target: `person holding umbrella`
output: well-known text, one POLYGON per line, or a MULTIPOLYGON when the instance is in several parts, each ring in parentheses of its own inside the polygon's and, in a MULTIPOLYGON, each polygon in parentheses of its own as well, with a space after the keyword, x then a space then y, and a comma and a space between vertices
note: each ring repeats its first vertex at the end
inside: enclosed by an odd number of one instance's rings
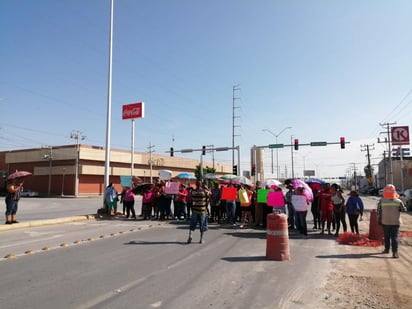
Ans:
POLYGON ((18 207, 18 203, 20 199, 22 190, 23 190, 23 182, 22 178, 17 178, 13 179, 8 179, 7 190, 6 199, 5 197, 6 208, 5 217, 6 215, 6 220, 5 224, 9 224, 18 223, 18 221, 16 221, 16 215, 18 207))

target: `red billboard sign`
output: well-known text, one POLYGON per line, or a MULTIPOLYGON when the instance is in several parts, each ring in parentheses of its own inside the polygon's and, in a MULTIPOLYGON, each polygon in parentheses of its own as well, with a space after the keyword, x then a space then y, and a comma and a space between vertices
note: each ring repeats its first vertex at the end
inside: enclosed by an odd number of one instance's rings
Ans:
POLYGON ((396 127, 391 127, 391 137, 392 145, 409 145, 410 141, 409 136, 409 127, 407 126, 398 126, 396 127))
POLYGON ((144 118, 144 103, 142 102, 137 102, 139 103, 135 103, 124 105, 122 107, 122 118, 123 120, 139 118, 144 118))

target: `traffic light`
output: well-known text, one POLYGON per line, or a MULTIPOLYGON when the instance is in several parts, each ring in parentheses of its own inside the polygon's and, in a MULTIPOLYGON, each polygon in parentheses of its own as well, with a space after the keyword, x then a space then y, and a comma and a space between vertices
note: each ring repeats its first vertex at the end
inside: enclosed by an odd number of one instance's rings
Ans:
POLYGON ((202 155, 205 155, 206 153, 206 146, 202 146, 202 155))
POLYGON ((233 171, 232 169, 233 175, 237 175, 237 165, 233 165, 233 171))
POLYGON ((252 164, 251 169, 251 175, 254 176, 256 175, 256 165, 254 164, 252 164))
POLYGON ((170 147, 170 156, 173 157, 174 155, 174 151, 173 147, 170 147))
POLYGON ((343 149, 345 148, 345 138, 344 137, 340 137, 340 148, 343 149))
POLYGON ((299 149, 299 140, 298 139, 294 139, 294 149, 297 150, 299 149))

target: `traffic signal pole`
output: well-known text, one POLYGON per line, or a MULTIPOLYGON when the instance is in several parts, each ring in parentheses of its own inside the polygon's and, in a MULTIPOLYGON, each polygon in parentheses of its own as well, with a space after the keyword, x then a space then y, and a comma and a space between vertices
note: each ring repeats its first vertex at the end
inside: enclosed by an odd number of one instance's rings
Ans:
POLYGON ((193 149, 191 148, 176 150, 172 147, 171 147, 169 151, 165 152, 168 153, 173 157, 175 152, 176 153, 186 153, 197 152, 201 152, 201 165, 203 162, 203 155, 210 151, 214 152, 215 151, 226 151, 233 150, 231 151, 237 150, 238 156, 237 160, 238 164, 237 165, 233 164, 232 165, 232 172, 237 175, 239 175, 240 167, 240 147, 239 145, 234 147, 215 147, 212 145, 208 145, 206 146, 202 146, 202 148, 193 149), (235 170, 235 166, 236 168, 236 172, 234 172, 235 170))

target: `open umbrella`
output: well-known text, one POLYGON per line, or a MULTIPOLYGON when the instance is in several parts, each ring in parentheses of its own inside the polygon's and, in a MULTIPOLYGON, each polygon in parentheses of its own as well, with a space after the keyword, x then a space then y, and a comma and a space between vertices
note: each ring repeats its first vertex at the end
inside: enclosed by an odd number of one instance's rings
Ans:
POLYGON ((204 175, 203 178, 206 179, 215 180, 219 178, 216 174, 212 173, 208 173, 204 175))
POLYGON ((315 183, 324 184, 325 182, 324 180, 317 178, 310 178, 304 181, 307 183, 315 183))
POLYGON ((322 184, 326 183, 325 182, 324 180, 316 178, 310 178, 304 181, 309 185, 309 186, 312 190, 319 191, 321 188, 322 184))
POLYGON ((196 178, 193 174, 185 172, 183 173, 179 173, 179 174, 175 176, 175 178, 184 179, 196 179, 196 178))
POLYGON ((221 176, 220 175, 220 179, 225 180, 232 180, 236 177, 238 176, 231 174, 226 174, 221 176))
POLYGON ((230 180, 232 181, 240 183, 245 185, 252 186, 252 181, 246 177, 244 176, 237 176, 230 180))
POLYGON ((313 194, 312 190, 307 183, 302 180, 294 178, 295 179, 287 179, 285 182, 285 184, 291 184, 295 190, 296 189, 299 187, 303 187, 304 189, 303 193, 307 198, 309 202, 312 202, 313 200, 313 194))
POLYGON ((11 174, 6 178, 9 180, 19 178, 25 177, 31 175, 32 175, 32 173, 27 171, 19 171, 15 170, 17 171, 11 174))
POLYGON ((159 173, 159 178, 162 180, 170 180, 172 175, 172 171, 168 170, 160 170, 159 173))
POLYGON ((270 187, 275 186, 277 187, 283 184, 279 181, 275 179, 265 179, 265 180, 261 182, 261 185, 265 187, 267 187, 265 186, 272 188, 270 187))

